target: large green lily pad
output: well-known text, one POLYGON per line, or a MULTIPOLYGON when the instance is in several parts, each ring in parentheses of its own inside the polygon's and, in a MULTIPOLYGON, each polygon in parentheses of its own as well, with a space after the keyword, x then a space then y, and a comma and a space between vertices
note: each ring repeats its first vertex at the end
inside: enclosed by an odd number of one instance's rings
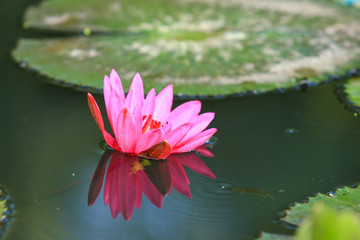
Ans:
POLYGON ((242 93, 248 91, 263 92, 276 89, 297 86, 302 78, 307 78, 310 83, 318 83, 328 79, 330 74, 341 74, 352 68, 360 66, 360 9, 348 8, 330 1, 293 1, 213 0, 153 0, 125 0, 120 2, 113 0, 54 0, 42 2, 39 6, 29 8, 26 13, 24 27, 71 32, 98 32, 102 34, 45 39, 21 39, 13 55, 18 62, 26 61, 29 67, 59 82, 86 88, 102 89, 103 74, 109 74, 111 68, 115 68, 124 82, 125 90, 136 72, 140 72, 144 80, 146 91, 153 87, 158 90, 170 83, 174 84, 174 92, 178 95, 210 95, 242 93))
POLYGON ((314 204, 318 202, 322 202, 336 210, 342 211, 350 209, 352 210, 360 216, 360 188, 359 186, 355 188, 346 187, 337 189, 335 193, 323 194, 320 193, 313 197, 309 198, 307 203, 296 203, 289 209, 285 211, 285 216, 281 220, 294 225, 299 225, 305 217, 309 215, 310 211, 314 204))

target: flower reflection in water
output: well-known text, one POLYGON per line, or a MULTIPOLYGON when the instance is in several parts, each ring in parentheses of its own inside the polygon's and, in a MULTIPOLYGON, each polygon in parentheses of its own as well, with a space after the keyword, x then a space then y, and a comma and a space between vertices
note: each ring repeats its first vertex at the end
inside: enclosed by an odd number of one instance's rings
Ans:
MULTIPOLYGON (((207 176, 211 178, 216 178, 212 172, 194 151, 186 153, 169 155, 167 159, 161 160, 156 160, 135 156, 130 156, 118 151, 108 150, 104 152, 96 169, 90 185, 88 196, 88 206, 93 205, 99 195, 105 177, 104 191, 104 202, 106 206, 110 204, 110 210, 114 219, 121 212, 125 220, 129 220, 133 213, 135 206, 140 209, 142 201, 142 193, 144 193, 151 202, 160 209, 162 205, 163 199, 167 194, 172 192, 172 188, 191 199, 191 194, 189 186, 190 182, 184 169, 183 165, 200 174, 207 176), (110 161, 107 171, 106 169, 108 161, 110 161)), ((212 153, 203 146, 196 150, 205 156, 212 157, 212 153)))

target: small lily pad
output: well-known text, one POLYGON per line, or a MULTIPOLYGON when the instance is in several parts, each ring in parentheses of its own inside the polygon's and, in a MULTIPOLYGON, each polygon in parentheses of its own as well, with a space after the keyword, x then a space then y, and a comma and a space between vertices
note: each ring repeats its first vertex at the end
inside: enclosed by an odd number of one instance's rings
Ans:
POLYGON ((39 6, 29 8, 26 13, 24 26, 48 30, 83 33, 87 36, 79 36, 44 39, 21 39, 12 55, 19 62, 26 62, 28 67, 60 83, 88 90, 100 91, 102 87, 103 75, 109 73, 112 67, 116 69, 123 81, 124 88, 127 89, 135 72, 140 72, 144 80, 145 91, 153 87, 159 90, 170 83, 174 84, 174 94, 179 95, 223 95, 248 92, 255 93, 298 86, 301 80, 306 78, 309 85, 317 84, 328 79, 331 73, 343 74, 348 69, 360 66, 360 10, 356 8, 349 8, 333 2, 317 1, 266 1, 236 0, 232 1, 214 0, 210 1, 198 0, 156 0, 152 1, 140 0, 125 0, 120 2, 112 0, 76 0, 53 0, 42 2, 39 6))

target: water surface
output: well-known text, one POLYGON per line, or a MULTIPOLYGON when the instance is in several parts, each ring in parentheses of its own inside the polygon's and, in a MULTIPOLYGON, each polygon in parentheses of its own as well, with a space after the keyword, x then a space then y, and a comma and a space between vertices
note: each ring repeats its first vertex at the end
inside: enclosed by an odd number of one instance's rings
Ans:
MULTIPOLYGON (((64 88, 46 83, 43 77, 18 67, 10 56, 10 51, 15 45, 18 38, 32 34, 21 30, 21 14, 31 1, 22 0, 15 3, 0 3, 10 11, 0 14, 8 24, 5 38, 1 38, 0 66, 1 72, 1 86, 0 130, 1 148, 0 185, 6 188, 17 208, 5 239, 200 239, 253 239, 261 230, 289 232, 277 224, 278 213, 294 201, 299 201, 316 192, 326 192, 337 186, 359 183, 360 157, 360 119, 355 117, 339 103, 332 84, 311 88, 307 92, 291 91, 281 94, 272 93, 258 96, 203 101, 202 112, 212 111, 217 114, 211 126, 218 129, 216 135, 218 141, 213 148, 214 158, 202 158, 218 178, 214 180, 188 170, 192 200, 175 191, 164 198, 163 209, 156 208, 144 196, 141 210, 136 210, 128 223, 121 216, 113 220, 109 208, 104 206, 102 194, 92 207, 87 207, 87 193, 92 175, 102 154, 98 144, 103 139, 92 118, 87 106, 86 93, 64 88), (273 198, 251 192, 233 192, 231 188, 257 189, 270 194, 273 198)), ((103 111, 104 103, 100 95, 95 97, 103 111)), ((182 101, 175 101, 176 106, 182 101)))

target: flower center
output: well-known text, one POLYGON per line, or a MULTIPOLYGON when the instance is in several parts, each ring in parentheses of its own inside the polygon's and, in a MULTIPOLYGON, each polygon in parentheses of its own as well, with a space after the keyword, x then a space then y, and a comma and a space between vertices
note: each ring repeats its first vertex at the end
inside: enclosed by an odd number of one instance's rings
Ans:
POLYGON ((152 115, 151 114, 147 116, 145 114, 143 117, 143 121, 142 134, 143 134, 153 129, 155 129, 160 128, 161 124, 161 122, 159 121, 155 121, 157 120, 152 119, 152 115))
MULTIPOLYGON (((161 124, 161 121, 157 121, 153 119, 152 118, 152 114, 148 115, 144 115, 143 117, 143 121, 142 134, 143 134, 153 129, 157 129, 161 127, 164 127, 164 124, 161 124)), ((168 122, 165 123, 168 124, 168 122)))

